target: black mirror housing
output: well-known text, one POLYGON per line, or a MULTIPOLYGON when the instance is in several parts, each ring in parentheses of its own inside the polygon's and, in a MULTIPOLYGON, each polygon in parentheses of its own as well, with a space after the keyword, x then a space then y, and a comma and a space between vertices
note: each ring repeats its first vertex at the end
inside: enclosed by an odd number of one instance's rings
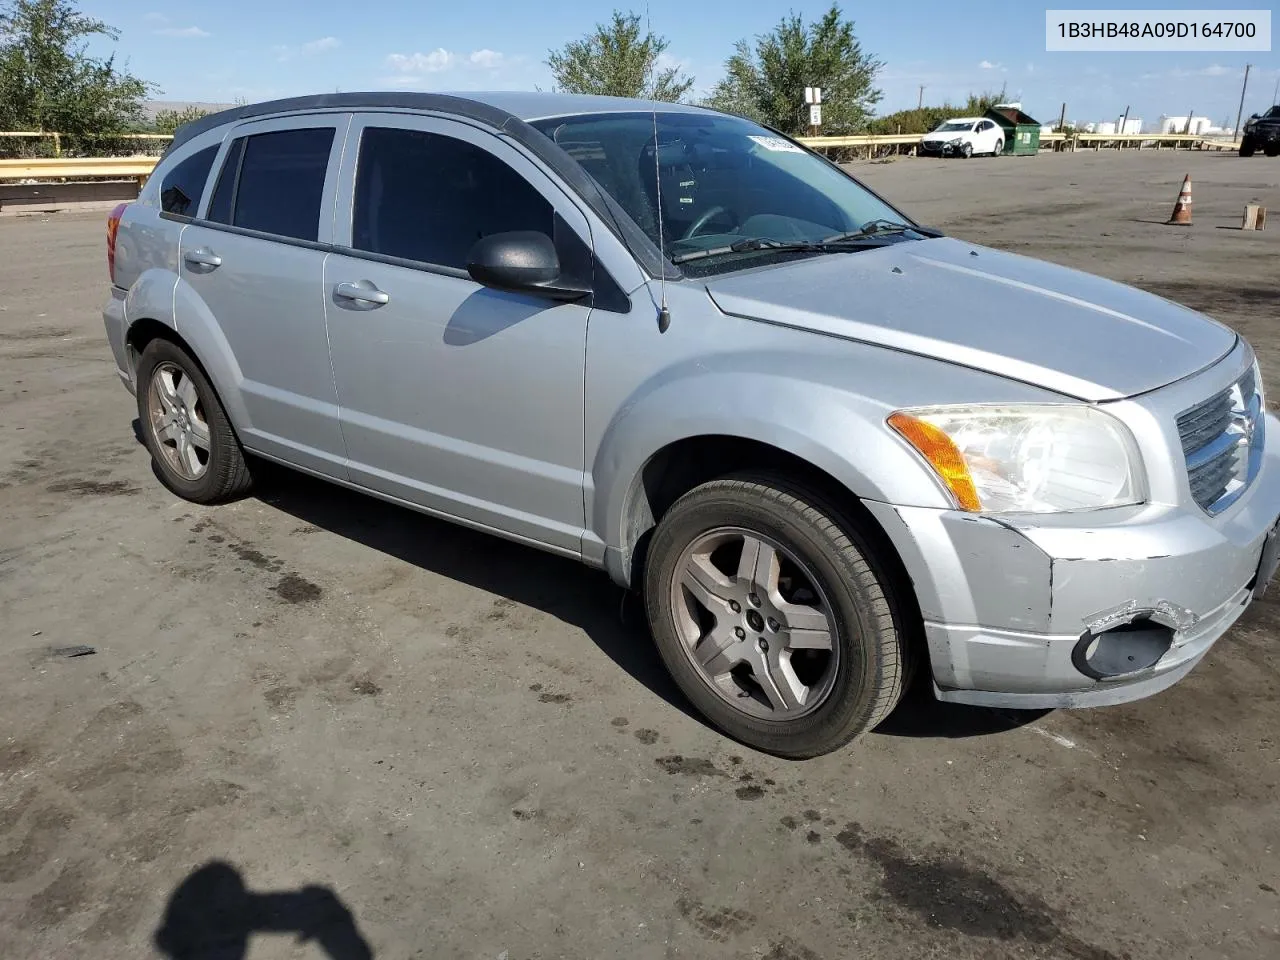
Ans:
POLYGON ((554 299, 573 300, 585 296, 591 291, 576 284, 561 282, 561 266, 554 242, 547 234, 537 231, 510 231, 483 237, 473 246, 468 256, 467 271, 473 280, 488 287, 508 291, 529 293, 554 299))

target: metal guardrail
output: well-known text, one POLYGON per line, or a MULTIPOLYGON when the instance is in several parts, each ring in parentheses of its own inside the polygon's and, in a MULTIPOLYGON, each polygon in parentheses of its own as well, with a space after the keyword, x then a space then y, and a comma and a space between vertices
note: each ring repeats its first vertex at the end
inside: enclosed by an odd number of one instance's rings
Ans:
POLYGON ((149 156, 129 157, 95 158, 56 158, 0 159, 0 180, 35 180, 39 181, 104 179, 130 179, 139 181, 140 185, 151 175, 158 158, 149 156))
MULTIPOLYGON (((1211 136, 1184 134, 1136 134, 1122 135, 1114 134, 1049 132, 1040 134, 1040 147, 1075 151, 1083 145, 1098 150, 1106 143, 1119 150, 1126 144, 1141 150, 1149 143, 1158 149, 1163 145, 1181 146, 1204 149, 1237 149, 1240 142, 1211 136)), ((922 141, 923 134, 897 134, 893 135, 861 135, 796 138, 803 144, 813 149, 831 149, 866 148, 870 151, 877 147, 914 147, 922 141)))
MULTIPOLYGON (((0 159, 0 180, 49 180, 133 179, 142 184, 155 168, 158 157, 138 155, 133 157, 0 159)), ((1056 132, 1041 135, 1041 145, 1074 152, 1082 146, 1100 150, 1105 143, 1119 150, 1125 143, 1142 150, 1147 143, 1158 149, 1164 144, 1211 149, 1237 149, 1240 142, 1199 135, 1173 134, 1146 134, 1128 135, 1079 133, 1071 135, 1056 132)), ((799 142, 816 149, 866 148, 870 154, 878 147, 915 147, 923 139, 921 134, 861 135, 798 138, 799 142)), ((0 132, 0 137, 56 137, 56 134, 0 132)), ((121 135, 125 139, 169 139, 168 135, 152 134, 121 135)))

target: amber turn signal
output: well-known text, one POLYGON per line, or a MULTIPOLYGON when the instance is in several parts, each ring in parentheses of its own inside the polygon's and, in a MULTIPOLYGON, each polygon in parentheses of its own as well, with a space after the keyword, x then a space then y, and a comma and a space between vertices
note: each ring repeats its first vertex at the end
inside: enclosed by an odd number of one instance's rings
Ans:
POLYGON ((888 418, 888 423, 921 454, 948 488, 960 508, 970 512, 980 511, 982 507, 965 459, 953 441, 940 429, 927 422, 898 411, 888 418))

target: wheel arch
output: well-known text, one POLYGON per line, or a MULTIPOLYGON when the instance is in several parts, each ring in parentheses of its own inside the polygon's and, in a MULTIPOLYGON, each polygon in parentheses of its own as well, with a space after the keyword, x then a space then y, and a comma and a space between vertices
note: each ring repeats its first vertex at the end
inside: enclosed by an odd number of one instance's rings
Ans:
POLYGON ((867 560, 885 582, 895 600, 900 630, 921 664, 929 662, 922 618, 913 580, 891 537, 855 492, 831 472, 811 460, 774 444, 730 434, 708 434, 685 437, 667 444, 650 456, 636 476, 626 501, 623 529, 626 536, 620 557, 621 571, 609 570, 616 580, 623 571, 626 585, 642 584, 648 546, 660 518, 681 496, 702 483, 730 475, 774 476, 812 491, 846 528, 851 528, 870 551, 867 560))

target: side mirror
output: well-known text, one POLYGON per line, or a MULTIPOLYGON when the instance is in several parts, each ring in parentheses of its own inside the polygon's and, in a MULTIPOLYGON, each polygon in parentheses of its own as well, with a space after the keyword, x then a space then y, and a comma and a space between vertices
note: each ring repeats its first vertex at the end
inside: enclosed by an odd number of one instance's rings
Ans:
POLYGON ((467 272, 475 282, 500 290, 529 293, 557 300, 575 300, 585 296, 591 291, 583 286, 561 281, 561 267, 554 243, 550 237, 538 231, 511 231, 491 235, 476 242, 468 255, 467 272))

